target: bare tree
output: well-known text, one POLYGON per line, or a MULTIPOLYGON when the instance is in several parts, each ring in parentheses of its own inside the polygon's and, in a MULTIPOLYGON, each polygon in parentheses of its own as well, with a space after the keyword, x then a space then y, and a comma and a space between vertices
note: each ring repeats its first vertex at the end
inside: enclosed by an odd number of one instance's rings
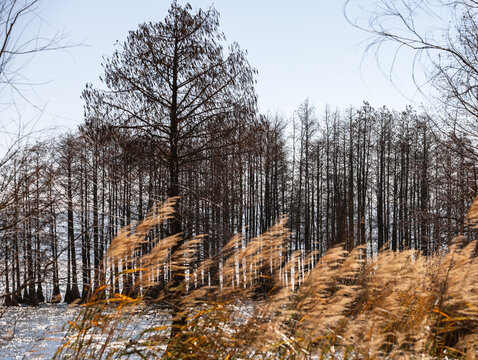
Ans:
MULTIPOLYGON (((126 41, 104 64, 105 74, 103 80, 109 90, 98 90, 88 86, 83 95, 86 101, 87 116, 102 119, 116 127, 145 134, 156 140, 155 154, 168 169, 169 177, 167 196, 171 198, 183 195, 181 176, 186 165, 209 158, 212 149, 229 147, 236 142, 232 134, 254 116, 256 99, 253 85, 255 71, 248 63, 245 53, 234 42, 226 52, 224 45, 225 37, 219 30, 219 13, 213 8, 194 12, 189 4, 182 7, 177 2, 173 2, 163 22, 141 24, 138 30, 130 32, 126 41), (228 143, 224 141, 225 137, 232 140, 228 143)), ((180 210, 170 224, 169 234, 180 234, 183 229, 180 218, 180 210)), ((183 278, 180 273, 171 273, 170 288, 176 288, 183 278)), ((184 244, 180 241, 171 250, 172 254, 184 244)))
MULTIPOLYGON (((395 47, 395 55, 391 68, 403 49, 411 49, 414 55, 414 70, 419 66, 424 70, 426 78, 425 84, 416 80, 415 70, 412 75, 420 90, 424 90, 424 85, 430 85, 436 101, 442 104, 443 122, 455 137, 470 136, 475 139, 475 147, 478 136, 478 39, 476 35, 478 27, 478 3, 474 0, 376 0, 370 9, 365 11, 365 18, 356 17, 357 5, 362 5, 361 0, 347 0, 345 4, 345 14, 348 22, 372 35, 367 51, 375 50, 379 56, 381 48, 390 44, 395 47)), ((463 149, 472 157, 476 158, 476 148, 463 149)))
POLYGON ((36 26, 36 22, 41 21, 39 14, 38 16, 40 0, 0 0, 0 83, 10 87, 22 96, 21 85, 31 85, 30 81, 24 77, 23 71, 32 59, 34 55, 41 52, 65 49, 72 46, 66 43, 66 34, 62 33, 57 33, 50 36, 44 36, 36 26))
MULTIPOLYGON (((3 99, 0 105, 1 112, 20 99, 35 107, 25 94, 23 89, 33 84, 24 76, 24 71, 30 62, 36 54, 47 51, 65 49, 72 46, 66 43, 66 33, 57 33, 50 36, 43 36, 39 26, 42 21, 39 15, 40 0, 0 0, 0 91, 3 99), (11 97, 7 96, 10 91, 11 97)), ((31 182, 36 177, 36 187, 39 193, 40 186, 38 179, 37 169, 25 171, 21 173, 16 171, 33 159, 28 155, 34 153, 33 147, 27 147, 29 132, 25 133, 20 119, 12 124, 6 120, 7 116, 3 116, 0 125, 0 132, 3 136, 0 146, 0 171, 3 175, 0 190, 0 211, 5 212, 18 207, 18 203, 25 196, 25 184, 31 182)), ((21 217, 17 215, 3 217, 0 231, 2 240, 14 239, 10 247, 5 242, 6 249, 18 255, 16 239, 15 231, 21 217)), ((19 271, 17 276, 12 295, 7 287, 5 294, 0 293, 0 297, 9 300, 9 295, 19 296, 21 290, 25 288, 27 283, 30 288, 34 286, 34 282, 41 282, 39 270, 40 264, 38 253, 35 262, 37 280, 28 275, 22 286, 19 281, 19 271)), ((37 195, 36 212, 28 211, 26 217, 31 218, 36 217, 35 224, 37 230, 41 226, 38 218, 44 209, 39 204, 37 195)), ((36 242, 36 251, 41 246, 37 231, 36 242)), ((39 285, 39 298, 42 299, 41 285, 39 285)), ((5 271, 8 271, 7 261, 5 271)), ((14 266, 19 267, 18 261, 14 266)))

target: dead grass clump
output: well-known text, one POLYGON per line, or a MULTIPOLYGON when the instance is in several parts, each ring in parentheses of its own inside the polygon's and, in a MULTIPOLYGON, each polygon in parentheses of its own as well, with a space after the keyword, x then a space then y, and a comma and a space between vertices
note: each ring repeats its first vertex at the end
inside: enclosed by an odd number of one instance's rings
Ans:
POLYGON ((451 245, 448 254, 425 257, 412 250, 400 252, 383 251, 373 260, 365 261, 365 249, 360 247, 348 252, 341 246, 332 249, 323 256, 315 268, 308 274, 307 279, 295 292, 283 288, 271 297, 262 309, 264 321, 261 325, 264 329, 256 344, 261 343, 260 350, 272 349, 285 356, 292 358, 301 358, 331 356, 342 358, 401 358, 421 356, 448 356, 473 359, 477 352, 478 314, 478 262, 474 252, 477 243, 463 244, 463 239, 459 238, 451 245))
POLYGON ((174 203, 168 202, 157 207, 144 221, 122 231, 112 244, 105 262, 133 264, 138 267, 124 267, 123 272, 134 273, 134 296, 116 294, 114 282, 99 288, 105 296, 92 297, 79 317, 71 323, 68 338, 58 352, 58 358, 104 358, 135 353, 145 358, 196 359, 230 359, 235 358, 280 359, 339 358, 361 359, 433 357, 449 356, 459 358, 474 359, 478 346, 478 260, 475 254, 476 242, 465 244, 462 237, 455 239, 446 253, 426 257, 413 250, 397 252, 383 250, 374 259, 367 259, 364 246, 348 251, 341 245, 331 249, 317 261, 317 253, 296 251, 286 260, 289 232, 286 226, 287 218, 282 218, 263 235, 247 241, 239 234, 233 237, 215 257, 198 262, 200 245, 205 235, 199 235, 186 241, 178 234, 159 240, 150 236, 150 230, 171 216, 174 203), (175 315, 185 318, 178 331, 171 332, 171 318, 164 316, 161 323, 154 323, 131 342, 125 342, 124 326, 130 313, 138 313, 158 300, 167 303, 171 296, 177 296, 175 315), (173 272, 185 274, 183 284, 172 287, 166 277, 173 272), (99 334, 105 340, 100 347, 93 341, 99 334), (159 286, 159 290, 152 299, 148 289, 159 286), (149 253, 140 252, 144 244, 149 244, 149 253), (122 344, 111 350, 111 343, 122 344))

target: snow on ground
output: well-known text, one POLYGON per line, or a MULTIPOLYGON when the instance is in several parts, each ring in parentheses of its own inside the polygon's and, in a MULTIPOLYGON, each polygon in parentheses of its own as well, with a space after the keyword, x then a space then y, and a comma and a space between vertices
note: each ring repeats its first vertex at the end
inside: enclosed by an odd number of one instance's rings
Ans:
POLYGON ((66 332, 66 328, 65 324, 79 312, 78 307, 68 308, 65 304, 59 305, 43 305, 36 307, 25 306, 5 308, 0 308, 0 359, 51 359, 62 340, 66 332))
MULTIPOLYGON (((24 306, 5 308, 0 306, 0 360, 13 359, 51 359, 60 345, 65 335, 68 328, 68 320, 74 320, 80 310, 79 306, 69 307, 64 304, 52 305, 48 304, 35 307, 24 306)), ((134 339, 142 331, 151 326, 152 323, 164 322, 165 318, 164 315, 159 314, 157 310, 151 309, 150 311, 142 312, 140 316, 135 318, 126 325, 125 332, 130 338, 134 339)), ((122 345, 113 343, 112 346, 120 346, 122 345)))
MULTIPOLYGON (((69 320, 75 320, 81 309, 80 306, 69 307, 65 304, 43 304, 37 307, 23 306, 5 308, 0 305, 0 360, 21 359, 51 359, 61 344, 67 332, 69 320)), ((119 337, 109 343, 108 349, 124 349, 127 341, 131 341, 136 344, 137 348, 145 351, 141 343, 141 333, 146 329, 157 326, 161 327, 171 325, 171 319, 166 310, 152 307, 139 309, 134 314, 130 313, 126 314, 120 326, 124 332, 121 336, 118 331, 119 337)), ((234 316, 232 320, 238 325, 244 324, 254 315, 255 303, 239 303, 231 305, 234 316)), ((105 340, 105 334, 94 334, 92 338, 91 347, 101 347, 105 340)), ((140 358, 134 355, 124 357, 130 359, 140 358)), ((229 327, 225 323, 225 331, 229 327)), ((160 351, 165 349, 161 347, 160 351)))

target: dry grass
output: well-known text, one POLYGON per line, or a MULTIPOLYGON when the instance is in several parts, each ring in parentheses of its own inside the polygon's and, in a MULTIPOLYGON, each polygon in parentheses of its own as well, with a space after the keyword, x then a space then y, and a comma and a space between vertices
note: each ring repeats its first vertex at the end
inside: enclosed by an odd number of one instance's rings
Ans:
POLYGON ((473 229, 478 229, 478 195, 477 195, 474 200, 465 218, 465 220, 464 224, 468 227, 472 228, 473 229))
MULTIPOLYGON (((159 241, 150 236, 156 225, 171 218, 175 199, 155 207, 145 220, 125 229, 111 245, 106 262, 117 263, 126 260, 137 268, 127 271, 135 273, 135 297, 113 293, 113 284, 105 284, 90 301, 76 320, 71 323, 68 339, 58 351, 57 357, 74 359, 120 357, 133 353, 145 358, 196 359, 306 359, 339 358, 362 359, 439 357, 475 359, 478 347, 478 260, 475 254, 476 242, 465 244, 463 236, 453 240, 446 253, 425 257, 412 250, 397 252, 384 250, 374 259, 367 259, 365 248, 359 247, 348 252, 341 245, 331 249, 315 264, 316 254, 298 251, 286 262, 285 256, 290 234, 286 226, 287 218, 282 218, 264 234, 247 242, 238 234, 231 239, 217 256, 197 263, 198 250, 204 235, 185 241, 173 255, 169 251, 180 240, 180 236, 172 236, 159 241), (131 312, 137 313, 154 301, 171 299, 171 294, 181 297, 182 316, 187 316, 187 322, 173 338, 169 337, 170 319, 165 323, 153 324, 134 341, 112 349, 108 347, 111 343, 120 344, 128 336, 122 332, 131 312), (153 300, 144 295, 172 270, 184 270, 185 280, 180 287, 172 288, 165 282, 153 300), (155 243, 148 254, 142 254, 139 250, 146 241, 155 243), (101 334, 104 340, 100 346, 93 347, 93 339, 101 334), (211 284, 199 281, 205 274, 211 279, 211 284)), ((475 227, 478 217, 478 197, 467 215, 467 225, 475 227)))

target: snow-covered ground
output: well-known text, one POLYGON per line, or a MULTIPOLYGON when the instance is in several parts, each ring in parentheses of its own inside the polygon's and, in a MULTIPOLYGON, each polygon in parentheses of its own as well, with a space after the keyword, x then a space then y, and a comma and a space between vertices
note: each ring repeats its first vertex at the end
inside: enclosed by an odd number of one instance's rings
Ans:
MULTIPOLYGON (((7 359, 51 359, 60 345, 67 331, 69 320, 74 320, 80 310, 79 306, 69 307, 65 304, 53 305, 48 304, 35 307, 22 306, 6 308, 0 307, 0 360, 7 359)), ((125 334, 129 339, 134 339, 144 330, 154 325, 165 324, 166 317, 155 309, 144 311, 139 315, 133 315, 125 327, 125 334)), ((109 345, 117 347, 122 345, 117 343, 113 343, 109 345)), ((102 338, 97 339, 101 344, 102 338)), ((130 359, 136 358, 133 355, 130 359)))
POLYGON ((43 305, 36 307, 30 307, 26 306, 5 308, 0 307, 0 359, 51 359, 62 340, 66 332, 66 328, 65 324, 79 312, 78 307, 68 308, 65 304, 59 305, 43 305))

